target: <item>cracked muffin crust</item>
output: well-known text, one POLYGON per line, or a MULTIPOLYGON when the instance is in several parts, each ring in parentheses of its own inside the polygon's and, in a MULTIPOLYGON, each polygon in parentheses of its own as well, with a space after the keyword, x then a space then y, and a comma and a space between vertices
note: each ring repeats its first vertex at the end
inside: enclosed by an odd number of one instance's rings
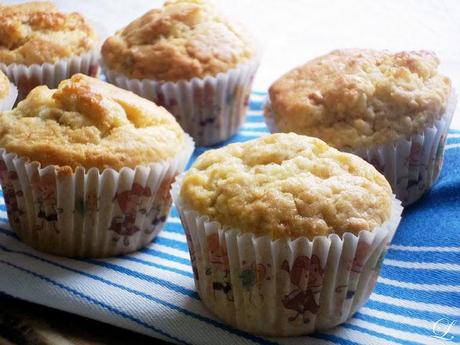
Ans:
POLYGON ((451 89, 451 81, 437 71, 439 61, 434 53, 427 51, 403 52, 393 53, 385 51, 351 49, 347 50, 337 50, 308 62, 284 75, 269 88, 270 103, 265 110, 265 116, 270 118, 281 132, 294 132, 320 138, 336 148, 359 148, 387 143, 422 131, 431 125, 443 115, 451 89))
POLYGON ((162 81, 170 81, 189 80, 195 77, 202 78, 209 75, 214 76, 221 72, 225 72, 252 58, 254 53, 254 46, 252 40, 239 28, 217 13, 211 5, 201 0, 172 0, 166 2, 161 9, 154 9, 146 13, 112 36, 105 41, 102 48, 102 56, 107 67, 116 72, 135 79, 152 79, 162 81))
POLYGON ((0 72, 0 101, 6 97, 7 97, 10 91, 10 84, 9 80, 1 70, 0 72))
POLYGON ((52 2, 31 2, 17 5, 0 5, 0 63, 9 64, 22 64, 26 65, 50 63, 55 63, 59 60, 86 53, 95 47, 97 39, 95 32, 82 16, 78 13, 74 12, 66 14, 59 11, 52 2))
POLYGON ((281 133, 267 136, 251 141, 229 145, 223 148, 208 151, 199 157, 183 179, 180 194, 182 200, 187 206, 201 214, 218 221, 224 226, 236 228, 243 232, 253 233, 259 235, 270 235, 275 238, 307 236, 311 240, 314 236, 335 233, 341 236, 345 231, 357 234, 362 230, 372 230, 386 221, 390 216, 393 197, 390 186, 383 176, 371 165, 355 155, 341 152, 329 146, 321 140, 292 133, 286 134, 281 133))
POLYGON ((0 115, 0 147, 7 151, 40 163, 42 166, 53 165, 74 169, 81 166, 87 169, 95 167, 101 170, 111 167, 116 170, 126 167, 134 168, 139 165, 152 163, 174 157, 182 148, 184 141, 184 132, 169 112, 149 101, 134 94, 99 80, 77 73, 71 79, 62 81, 57 89, 50 90, 47 86, 36 87, 16 108, 0 115))

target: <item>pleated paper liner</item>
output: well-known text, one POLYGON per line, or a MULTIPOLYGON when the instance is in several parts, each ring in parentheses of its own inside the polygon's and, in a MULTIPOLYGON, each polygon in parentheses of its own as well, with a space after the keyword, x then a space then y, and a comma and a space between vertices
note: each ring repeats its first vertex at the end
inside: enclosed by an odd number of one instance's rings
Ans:
MULTIPOLYGON (((423 132, 385 144, 354 150, 343 150, 357 155, 370 163, 385 176, 397 197, 404 206, 410 205, 419 199, 430 189, 439 176, 442 167, 444 154, 444 147, 447 137, 447 133, 456 107, 457 97, 455 90, 452 90, 445 112, 439 120, 435 121, 433 125, 427 128, 423 132)), ((266 106, 265 121, 271 133, 280 132, 274 119, 275 115, 271 110, 269 102, 266 106)))
POLYGON ((163 226, 168 216, 172 201, 169 193, 171 184, 177 175, 183 171, 193 152, 194 144, 190 137, 186 136, 183 146, 176 156, 163 161, 136 167, 135 169, 123 168, 119 171, 108 168, 100 172, 96 167, 86 171, 81 166, 71 173, 54 166, 41 167, 37 162, 32 162, 0 149, 0 176, 10 225, 24 242, 34 248, 47 253, 71 257, 105 257, 129 253, 137 250, 149 244, 163 226))
POLYGON ((10 89, 7 95, 2 99, 0 99, 0 112, 10 110, 12 109, 17 98, 18 94, 18 90, 17 90, 16 86, 10 83, 10 89))
POLYGON ((387 248, 398 226, 402 209, 399 201, 394 198, 390 218, 382 225, 370 231, 361 231, 358 236, 346 232, 341 238, 335 234, 315 237, 311 242, 307 237, 274 240, 267 236, 257 236, 242 233, 237 229, 226 228, 189 208, 181 200, 179 193, 182 175, 173 186, 172 195, 186 233, 193 268, 196 287, 203 302, 213 313, 232 326, 251 333, 273 336, 295 336, 331 328, 346 321, 367 301, 376 283, 381 263, 387 248))
POLYGON ((252 82, 260 60, 255 58, 232 69, 225 73, 220 73, 216 76, 208 76, 202 79, 196 78, 175 82, 164 82, 146 79, 141 80, 135 79, 130 79, 107 68, 104 69, 108 81, 122 88, 129 90, 162 106, 172 113, 185 131, 192 136, 198 146, 206 146, 225 141, 237 133, 239 129, 244 122, 247 111, 252 82))

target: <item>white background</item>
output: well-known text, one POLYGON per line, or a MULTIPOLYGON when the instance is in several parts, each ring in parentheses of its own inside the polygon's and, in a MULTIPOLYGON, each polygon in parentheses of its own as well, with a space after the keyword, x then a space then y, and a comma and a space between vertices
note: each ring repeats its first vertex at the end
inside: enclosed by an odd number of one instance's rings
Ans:
MULTIPOLYGON (((388 0, 382 1, 360 0, 328 0, 324 1, 300 0, 214 0, 213 2, 229 15, 242 22, 257 36, 264 46, 264 54, 261 66, 255 81, 254 89, 264 91, 276 79, 285 72, 309 59, 337 48, 355 47, 397 50, 407 50, 426 49, 435 51, 441 59, 441 70, 451 78, 456 88, 460 91, 460 0, 388 0)), ((59 7, 67 11, 79 11, 90 19, 104 25, 110 33, 122 27, 149 9, 162 5, 162 0, 55 0, 59 7)), ((451 127, 460 128, 460 111, 457 111, 451 127)), ((21 2, 16 0, 7 0, 6 3, 21 2)))

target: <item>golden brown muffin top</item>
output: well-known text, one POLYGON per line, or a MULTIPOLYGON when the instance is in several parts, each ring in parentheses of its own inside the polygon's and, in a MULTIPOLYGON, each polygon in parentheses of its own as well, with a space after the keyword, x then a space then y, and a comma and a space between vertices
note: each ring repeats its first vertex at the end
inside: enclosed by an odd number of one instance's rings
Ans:
POLYGON ((78 73, 70 79, 62 81, 57 89, 50 90, 47 86, 39 86, 32 90, 25 100, 21 101, 15 109, 3 113, 0 117, 0 147, 32 161, 38 161, 42 166, 55 165, 74 169, 81 166, 87 169, 95 167, 101 170, 111 167, 117 171, 124 167, 134 168, 139 165, 144 165, 174 157, 184 145, 184 132, 169 112, 153 103, 130 92, 93 78, 78 73))
POLYGON ((266 116, 273 116, 277 127, 284 132, 294 131, 298 133, 318 137, 337 148, 356 148, 389 142, 419 132, 433 124, 444 113, 451 88, 451 84, 448 78, 438 73, 439 60, 433 52, 424 51, 391 53, 386 51, 350 49, 335 51, 310 61, 284 75, 270 87, 269 93, 271 106, 266 109, 266 116))
POLYGON ((1 100, 7 96, 9 94, 10 90, 10 84, 9 80, 6 76, 1 70, 0 72, 0 100, 1 100))
POLYGON ((166 2, 161 9, 154 9, 146 13, 105 41, 102 48, 102 55, 105 63, 111 70, 122 74, 130 78, 141 79, 151 79, 169 81, 189 80, 195 77, 202 78, 209 75, 214 76, 221 72, 225 72, 252 58, 254 54, 254 47, 250 38, 236 26, 218 14, 211 5, 201 0, 175 0, 166 2))
POLYGON ((26 65, 50 63, 55 63, 59 60, 80 55, 89 51, 95 47, 97 38, 93 30, 79 13, 74 12, 66 14, 59 11, 52 2, 31 2, 17 5, 0 5, 0 63, 9 64, 22 64, 26 65))
POLYGON ((286 134, 281 133, 262 137, 256 140, 229 145, 219 149, 207 151, 198 158, 183 180, 180 193, 181 199, 185 205, 198 212, 220 222, 223 226, 236 228, 245 233, 253 233, 257 235, 269 235, 275 238, 308 236, 309 240, 316 236, 335 233, 341 235, 345 232, 358 233, 362 230, 372 230, 389 219, 393 200, 391 188, 386 180, 374 167, 355 155, 344 153, 332 148, 321 140, 292 133, 286 134))

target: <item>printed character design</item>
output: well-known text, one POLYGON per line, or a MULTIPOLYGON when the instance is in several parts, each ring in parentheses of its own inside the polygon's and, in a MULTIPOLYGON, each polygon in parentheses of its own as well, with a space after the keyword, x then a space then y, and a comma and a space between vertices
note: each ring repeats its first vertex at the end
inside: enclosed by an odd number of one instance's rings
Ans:
POLYGON ((446 134, 442 134, 440 138, 439 144, 437 148, 434 160, 434 168, 433 179, 436 179, 440 173, 443 162, 445 143, 447 138, 446 134))
POLYGON ((233 301, 233 297, 232 286, 230 280, 230 276, 228 256, 225 248, 220 244, 218 232, 207 236, 208 254, 209 261, 210 265, 206 271, 206 275, 213 275, 214 280, 212 286, 215 295, 216 291, 222 291, 226 296, 227 300, 233 301))
MULTIPOLYGON (((204 87, 195 87, 193 91, 193 97, 195 105, 197 105, 197 112, 200 116, 199 124, 201 128, 217 125, 216 120, 216 115, 219 115, 221 111, 220 105, 214 102, 214 92, 215 94, 214 86, 210 83, 205 83, 204 87)), ((200 134, 203 135, 203 133, 200 134)))
POLYGON ((166 222, 171 206, 172 197, 170 193, 171 185, 175 180, 177 173, 163 180, 157 191, 154 204, 148 213, 148 218, 152 220, 150 227, 144 231, 147 235, 153 233, 158 226, 166 222))
POLYGON ((286 309, 295 311, 297 313, 287 320, 294 322, 300 315, 302 318, 304 323, 308 323, 310 320, 308 314, 317 314, 319 310, 319 302, 315 296, 319 294, 322 286, 324 271, 321 266, 320 259, 314 254, 311 259, 306 256, 298 256, 295 260, 290 270, 289 263, 285 260, 280 268, 289 273, 291 282, 294 285, 295 289, 283 297, 281 301, 283 305, 286 309))
POLYGON ((61 232, 57 229, 58 213, 62 213, 62 210, 57 208, 56 187, 56 179, 55 174, 51 173, 40 176, 38 172, 36 172, 32 175, 31 182, 32 188, 36 189, 37 195, 36 202, 38 211, 37 218, 41 221, 36 226, 37 230, 43 229, 45 224, 47 224, 57 233, 61 232))
MULTIPOLYGON (((252 263, 250 266, 242 270, 239 276, 242 286, 249 294, 249 299, 252 304, 252 302, 254 287, 257 287, 259 295, 259 297, 263 300, 264 297, 261 291, 264 280, 270 280, 269 272, 271 265, 269 264, 265 265, 261 263, 256 264, 252 263)), ((242 261, 243 266, 246 265, 246 261, 242 261)))
POLYGON ((82 217, 85 216, 90 219, 90 223, 89 227, 91 228, 95 227, 96 215, 99 210, 98 204, 99 202, 99 198, 97 193, 93 191, 89 191, 86 196, 86 199, 82 198, 78 199, 76 203, 74 212, 78 212, 82 217))
POLYGON ((423 159, 423 145, 417 142, 412 145, 410 153, 407 159, 407 163, 409 167, 408 174, 408 186, 407 184, 408 189, 416 188, 419 190, 423 190, 424 186, 422 171, 425 167, 422 161, 423 159))
POLYGON ((177 120, 180 120, 180 114, 178 111, 178 103, 176 99, 171 97, 168 101, 160 85, 154 90, 156 91, 156 95, 154 100, 157 105, 165 108, 169 110, 175 116, 177 120))
POLYGON ((192 268, 195 280, 199 280, 199 276, 196 262, 197 260, 196 254, 192 239, 190 233, 187 231, 185 231, 185 233, 188 245, 191 260, 192 268))
POLYGON ((383 250, 373 268, 372 269, 371 276, 368 283, 368 288, 366 296, 370 296, 377 282, 379 275, 387 250, 383 250))
POLYGON ((20 217, 24 215, 24 211, 19 208, 18 199, 19 197, 23 197, 23 192, 20 190, 16 190, 13 183, 18 180, 18 174, 14 171, 8 171, 6 164, 3 160, 0 160, 0 181, 2 185, 3 192, 5 203, 7 207, 7 213, 9 221, 14 225, 20 225, 20 217))
POLYGON ((370 251, 371 245, 363 241, 359 241, 357 246, 353 260, 348 267, 349 272, 350 270, 349 280, 347 285, 340 285, 336 287, 335 292, 340 294, 347 288, 345 298, 347 299, 351 299, 355 296, 356 290, 357 281, 359 277, 360 273, 362 273, 365 264, 366 264, 368 257, 370 251))
POLYGON ((142 208, 144 198, 152 196, 150 188, 141 186, 141 185, 135 182, 132 186, 131 190, 129 190, 117 193, 114 198, 114 202, 116 201, 122 213, 120 216, 115 216, 112 220, 109 230, 114 231, 116 235, 113 240, 118 241, 123 236, 123 242, 125 246, 129 246, 129 240, 131 236, 140 231, 139 227, 135 224, 137 211, 138 212, 145 215, 146 211, 145 208, 142 208))

